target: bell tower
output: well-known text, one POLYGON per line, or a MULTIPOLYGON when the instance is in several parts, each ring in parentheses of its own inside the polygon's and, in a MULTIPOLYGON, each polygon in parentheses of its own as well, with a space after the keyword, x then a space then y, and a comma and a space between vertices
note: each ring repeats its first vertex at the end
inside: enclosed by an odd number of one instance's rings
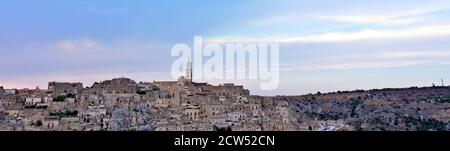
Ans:
POLYGON ((190 57, 189 58, 186 65, 186 69, 185 76, 186 80, 189 80, 187 81, 192 82, 193 73, 191 72, 193 71, 192 67, 192 63, 190 57))

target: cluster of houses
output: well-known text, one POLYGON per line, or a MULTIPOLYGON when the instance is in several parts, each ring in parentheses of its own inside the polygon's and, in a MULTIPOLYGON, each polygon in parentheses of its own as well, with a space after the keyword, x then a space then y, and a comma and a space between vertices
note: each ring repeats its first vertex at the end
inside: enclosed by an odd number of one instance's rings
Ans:
POLYGON ((249 91, 241 86, 228 83, 214 86, 206 83, 192 82, 192 69, 188 69, 187 74, 174 81, 137 82, 127 78, 119 78, 98 82, 89 87, 83 87, 83 83, 50 82, 47 89, 6 89, 0 86, 0 130, 15 131, 140 131, 144 130, 167 131, 209 131, 220 130, 243 131, 298 131, 377 130, 450 130, 450 87, 439 87, 417 88, 340 92, 324 94, 319 93, 299 96, 279 96, 267 97, 251 95, 249 91))
POLYGON ((49 131, 109 131, 124 130, 128 131, 139 130, 174 131, 202 131, 225 130, 241 131, 282 130, 296 130, 296 119, 291 116, 287 101, 275 101, 271 98, 256 96, 251 96, 249 91, 241 86, 228 83, 215 86, 205 83, 197 83, 192 81, 192 69, 188 69, 186 76, 182 76, 176 81, 137 82, 127 78, 119 78, 98 82, 89 87, 83 87, 83 83, 52 82, 48 83, 48 89, 44 90, 39 88, 18 90, 0 88, 0 130, 49 131))

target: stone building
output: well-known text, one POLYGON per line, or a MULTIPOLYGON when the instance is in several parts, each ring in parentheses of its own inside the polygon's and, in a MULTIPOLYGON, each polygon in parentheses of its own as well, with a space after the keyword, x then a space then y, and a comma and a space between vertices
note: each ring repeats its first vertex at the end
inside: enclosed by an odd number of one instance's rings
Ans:
POLYGON ((4 89, 4 94, 17 94, 17 89, 4 89))
POLYGON ((20 111, 21 111, 23 107, 22 104, 16 104, 18 103, 14 104, 13 104, 5 106, 5 113, 6 113, 11 116, 18 116, 20 111))
POLYGON ((139 82, 137 85, 139 91, 143 92, 148 91, 157 91, 158 89, 158 88, 155 84, 148 82, 139 82))
POLYGON ((48 87, 48 93, 54 95, 52 96, 57 96, 69 94, 77 94, 81 92, 83 88, 83 84, 81 83, 77 83, 59 82, 49 82, 48 87))
POLYGON ((126 78, 117 78, 115 79, 103 81, 99 83, 94 83, 92 87, 89 89, 92 89, 95 95, 96 94, 134 94, 136 93, 138 88, 136 82, 133 80, 126 78))
POLYGON ((0 86, 0 94, 4 94, 5 92, 5 91, 3 86, 0 86))

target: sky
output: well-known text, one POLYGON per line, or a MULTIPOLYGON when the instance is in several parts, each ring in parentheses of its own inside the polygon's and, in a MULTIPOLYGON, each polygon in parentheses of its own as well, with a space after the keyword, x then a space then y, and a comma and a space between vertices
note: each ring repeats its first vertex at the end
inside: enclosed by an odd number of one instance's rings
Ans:
MULTIPOLYGON (((202 35, 211 42, 222 43, 245 42, 263 42, 280 43, 280 84, 277 90, 263 91, 258 89, 258 85, 251 81, 234 81, 251 90, 251 94, 268 95, 292 95, 343 90, 422 86, 441 85, 441 79, 450 83, 450 1, 446 0, 339 0, 234 0, 212 1, 188 0, 156 1, 140 0, 127 1, 119 0, 82 0, 72 1, 50 0, 33 1, 17 0, 0 0, 0 85, 9 88, 39 87, 46 88, 49 81, 81 82, 88 86, 95 82, 120 77, 128 77, 138 81, 173 80, 170 75, 171 64, 176 58, 170 55, 171 47, 178 43, 192 43, 194 35, 202 35)), ((227 81, 207 81, 216 84, 227 81)))

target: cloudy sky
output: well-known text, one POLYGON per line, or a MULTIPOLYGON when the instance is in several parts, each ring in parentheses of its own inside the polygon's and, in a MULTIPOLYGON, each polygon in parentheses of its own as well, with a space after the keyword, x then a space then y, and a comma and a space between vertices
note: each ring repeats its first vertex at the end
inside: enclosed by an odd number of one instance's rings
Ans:
POLYGON ((278 94, 299 94, 345 90, 393 87, 430 86, 435 83, 440 85, 441 77, 450 84, 450 1, 446 0, 280 0, 260 0, 188 1, 184 0, 160 1, 136 0, 131 1, 111 0, 83 0, 71 1, 49 0, 34 1, 16 0, 2 0, 0 7, 0 85, 10 88, 34 87, 38 86, 46 88, 48 81, 79 81, 89 85, 94 82, 117 77, 129 77, 139 81, 170 80, 170 67, 175 58, 170 56, 171 47, 178 43, 192 43, 194 35, 201 35, 213 42, 275 42, 280 44, 280 68, 281 82, 279 88, 273 91, 260 91, 257 84, 246 81, 237 81, 252 90, 253 94, 273 95, 278 94))

